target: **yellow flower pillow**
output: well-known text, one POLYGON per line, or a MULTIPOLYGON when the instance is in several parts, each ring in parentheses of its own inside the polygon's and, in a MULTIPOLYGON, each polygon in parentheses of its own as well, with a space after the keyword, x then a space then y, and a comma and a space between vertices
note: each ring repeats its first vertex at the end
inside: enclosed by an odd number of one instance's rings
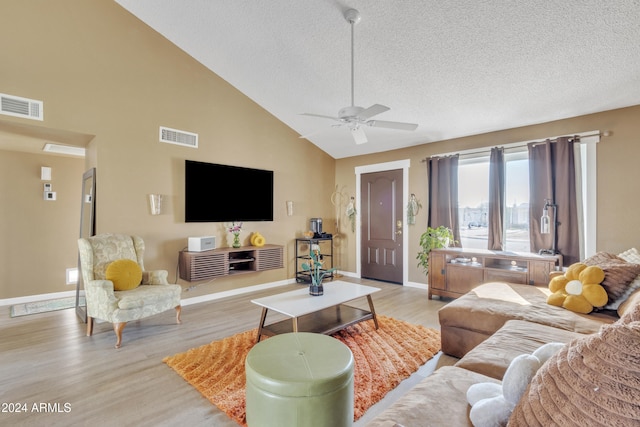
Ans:
POLYGON ((588 266, 582 263, 577 263, 570 266, 567 270, 564 275, 557 276, 552 279, 549 284, 549 289, 553 292, 547 299, 548 304, 561 307, 579 313, 588 314, 596 307, 602 307, 608 302, 608 295, 605 289, 599 284, 605 279, 605 274, 601 267, 593 266, 588 266))
POLYGON ((122 291, 134 289, 139 286, 142 280, 142 271, 137 262, 129 259, 120 259, 110 263, 107 267, 106 272, 106 279, 113 282, 115 291, 122 291))

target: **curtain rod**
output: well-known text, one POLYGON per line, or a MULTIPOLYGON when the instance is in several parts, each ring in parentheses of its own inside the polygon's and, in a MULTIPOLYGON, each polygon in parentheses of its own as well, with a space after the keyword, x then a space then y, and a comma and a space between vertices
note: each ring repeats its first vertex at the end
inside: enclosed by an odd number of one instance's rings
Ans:
MULTIPOLYGON (((502 148, 508 149, 524 147, 531 143, 537 144, 535 143, 541 144, 547 141, 554 143, 560 138, 564 137, 573 138, 577 137, 581 138, 585 138, 597 136, 610 136, 610 131, 598 132, 593 131, 580 134, 558 136, 550 138, 545 138, 541 140, 534 140, 518 142, 506 144, 502 144, 502 148)), ((462 155, 469 155, 485 153, 490 153, 491 148, 483 147, 483 148, 464 150, 458 152, 454 152, 436 155, 425 158, 420 161, 423 163, 434 157, 438 157, 449 156, 457 154, 462 155)))

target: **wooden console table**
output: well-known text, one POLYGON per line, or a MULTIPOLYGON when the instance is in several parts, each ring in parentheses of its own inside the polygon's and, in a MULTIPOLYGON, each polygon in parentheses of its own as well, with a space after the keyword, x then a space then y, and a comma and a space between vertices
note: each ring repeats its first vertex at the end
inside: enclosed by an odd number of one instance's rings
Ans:
POLYGON ((179 256, 179 274, 181 279, 191 282, 229 275, 262 271, 272 269, 283 268, 283 245, 265 245, 260 247, 254 246, 248 246, 237 248, 220 248, 202 252, 180 251, 179 256))
POLYGON ((431 299, 433 295, 456 298, 466 293, 478 285, 486 282, 499 281, 514 283, 536 285, 547 285, 549 280, 549 274, 558 268, 562 268, 562 255, 540 255, 532 253, 494 251, 474 249, 449 248, 445 249, 434 249, 429 254, 428 289, 428 298, 431 299))

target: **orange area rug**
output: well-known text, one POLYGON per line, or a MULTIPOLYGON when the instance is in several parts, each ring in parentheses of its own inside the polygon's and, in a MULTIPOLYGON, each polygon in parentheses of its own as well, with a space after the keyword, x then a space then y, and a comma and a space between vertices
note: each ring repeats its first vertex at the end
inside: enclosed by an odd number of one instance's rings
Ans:
MULTIPOLYGON (((354 355, 354 420, 360 418, 368 408, 379 401, 402 381, 407 378, 440 350, 440 335, 439 331, 388 317, 377 315, 380 328, 376 330, 372 320, 365 321, 349 327, 333 335, 349 347, 354 355)), ((245 378, 244 365, 247 354, 255 343, 257 328, 175 355, 162 360, 199 391, 205 397, 240 425, 246 425, 245 400, 245 378)))

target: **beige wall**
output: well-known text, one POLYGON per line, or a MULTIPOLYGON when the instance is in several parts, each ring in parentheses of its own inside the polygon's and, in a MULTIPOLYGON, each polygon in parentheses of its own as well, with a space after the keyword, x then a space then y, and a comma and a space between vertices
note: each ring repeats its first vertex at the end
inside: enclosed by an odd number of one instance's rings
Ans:
POLYGON ((79 232, 81 185, 84 163, 82 159, 0 150, 0 299, 44 293, 76 290, 74 286, 66 285, 66 269, 77 267, 77 249, 76 242, 79 232), (56 194, 56 201, 45 201, 43 195, 44 189, 40 171, 43 166, 52 168, 52 187, 56 194))
MULTIPOLYGON (((637 184, 640 180, 640 169, 637 165, 640 154, 640 106, 626 108, 541 124, 428 144, 384 153, 338 160, 336 164, 336 184, 344 188, 347 193, 355 194, 356 185, 354 167, 406 159, 412 163, 409 172, 409 191, 416 194, 423 207, 416 219, 416 225, 409 227, 409 281, 426 284, 426 277, 416 266, 415 258, 419 250, 418 242, 421 233, 426 229, 427 217, 427 199, 426 166, 421 160, 430 156, 481 147, 489 147, 518 142, 542 139, 549 137, 598 130, 611 132, 611 136, 602 138, 597 147, 597 238, 596 249, 617 253, 640 244, 640 216, 636 215, 640 207, 640 199, 635 195, 637 184)), ((355 253, 355 234, 348 232, 343 253, 355 253)), ((348 271, 356 271, 356 261, 353 255, 345 266, 348 271)))
MULTIPOLYGON (((146 268, 170 270, 170 278, 175 277, 178 252, 186 246, 188 236, 215 235, 223 243, 227 237, 220 223, 184 223, 184 159, 188 159, 274 170, 274 222, 247 223, 242 237, 247 241, 250 231, 260 231, 269 243, 285 245, 286 268, 203 283, 184 297, 290 278, 294 275, 292 239, 307 228, 310 217, 329 218, 332 212, 329 201, 333 188, 334 160, 309 142, 299 139, 296 133, 110 0, 91 1, 71 0, 53 2, 33 1, 12 1, 11 7, 2 6, 3 24, 0 28, 0 50, 7 59, 0 68, 0 92, 44 101, 45 119, 42 123, 2 116, 6 121, 94 135, 84 167, 97 165, 97 232, 139 233, 147 243, 146 268), (199 133, 199 149, 193 149, 158 142, 158 129, 160 125, 199 133), (166 196, 166 211, 160 216, 149 216, 146 198, 147 193, 160 193, 166 196), (285 200, 294 200, 294 216, 286 217, 285 200)), ((46 279, 48 269, 41 269, 30 287, 16 292, 8 284, 24 270, 33 268, 33 259, 13 256, 15 262, 0 270, 0 299, 62 290, 46 279)), ((78 217, 58 219, 54 226, 69 225, 74 243, 78 232, 78 217)), ((220 183, 231 191, 242 192, 251 198, 251 183, 220 183)), ((12 237, 10 245, 15 254, 23 254, 30 248, 26 242, 12 237)), ((77 252, 74 246, 65 249, 74 260, 77 252)), ((9 226, 3 213, 2 227, 9 226)))
MULTIPOLYGON (((344 194, 355 195, 355 166, 410 158, 409 190, 417 194, 426 210, 425 167, 419 160, 434 154, 598 129, 614 133, 598 146, 598 249, 617 251, 638 245, 638 201, 632 191, 640 176, 636 163, 640 153, 640 106, 550 123, 441 142, 379 154, 335 160, 305 140, 300 140, 296 133, 110 0, 32 0, 28 1, 12 0, 10 7, 3 2, 0 48, 5 59, 0 68, 0 92, 44 100, 45 118, 43 123, 3 116, 2 121, 95 136, 88 145, 89 153, 79 172, 91 166, 97 166, 97 232, 139 233, 147 243, 146 266, 167 269, 174 278, 179 250, 185 247, 187 236, 216 235, 221 242, 227 237, 219 224, 184 224, 184 158, 275 170, 275 221, 245 224, 248 231, 261 231, 269 243, 285 245, 286 268, 198 284, 183 296, 188 297, 294 277, 293 238, 308 227, 309 217, 323 217, 325 230, 334 230, 336 211, 330 201, 336 185, 344 194), (160 125, 199 133, 201 146, 196 150, 157 142, 160 125), (149 216, 146 201, 147 193, 162 193, 167 199, 165 212, 159 216, 149 216), (294 200, 294 217, 286 217, 285 200, 294 200)), ((43 244, 42 257, 54 257, 63 250, 65 258, 48 268, 35 271, 29 285, 15 285, 27 270, 33 270, 33 260, 21 255, 31 250, 31 244, 12 234, 6 243, 3 234, 2 268, 0 272, 0 299, 67 290, 49 271, 62 271, 76 255, 74 243, 63 249, 53 243, 62 239, 59 235, 43 244)), ((345 217, 341 217, 341 246, 337 250, 339 267, 350 272, 356 272, 355 243, 345 217)), ((409 281, 426 282, 414 262, 418 239, 427 222, 424 209, 410 229, 409 281)), ((56 217, 55 226, 75 243, 79 213, 74 210, 69 216, 56 217)), ((3 205, 0 211, 0 227, 7 231, 20 213, 3 205)), ((19 180, 17 171, 8 178, 18 193, 32 194, 27 179, 19 180)), ((251 186, 226 182, 230 191, 242 191, 251 197, 251 186)), ((13 163, 13 154, 0 151, 2 166, 13 163)), ((45 220, 43 214, 28 220, 30 230, 45 220)), ((3 174, 3 198, 7 179, 3 174)), ((185 288, 192 285, 179 281, 185 288)))

